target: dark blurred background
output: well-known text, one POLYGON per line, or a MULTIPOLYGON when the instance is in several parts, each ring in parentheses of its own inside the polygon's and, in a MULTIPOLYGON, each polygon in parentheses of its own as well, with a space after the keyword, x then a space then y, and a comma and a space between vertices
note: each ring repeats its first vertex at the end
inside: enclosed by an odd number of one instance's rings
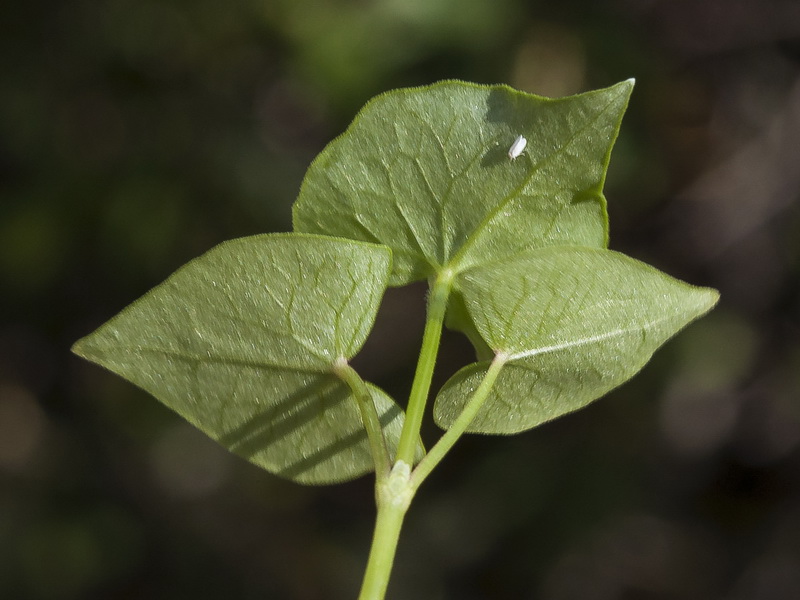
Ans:
MULTIPOLYGON (((308 488, 283 481, 229 454, 133 386, 69 354, 69 346, 196 255, 229 238, 290 228, 290 208, 308 163, 371 96, 388 89, 452 78, 511 85, 531 92, 558 97, 636 77, 637 85, 613 156, 607 187, 613 246, 692 283, 718 287, 723 299, 714 312, 671 341, 639 376, 590 408, 517 437, 467 437, 421 490, 407 520, 388 598, 400 599, 691 600, 784 600, 800 598, 800 210, 800 3, 795 0, 631 0, 536 2, 520 0, 81 0, 12 2, 0 3, 0 597, 14 600, 135 599, 349 599, 357 595, 374 519, 371 477, 334 487, 308 488)), ((406 394, 421 334, 423 291, 414 287, 389 293, 368 351, 360 359, 367 376, 401 398, 406 394)), ((457 336, 447 335, 437 383, 471 357, 457 336)))

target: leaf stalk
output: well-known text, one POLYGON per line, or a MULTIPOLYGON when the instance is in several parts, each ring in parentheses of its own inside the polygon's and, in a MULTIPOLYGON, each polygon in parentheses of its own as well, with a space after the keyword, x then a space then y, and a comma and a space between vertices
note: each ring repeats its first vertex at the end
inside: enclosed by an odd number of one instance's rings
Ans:
POLYGON ((371 394, 365 382, 343 357, 334 362, 333 373, 347 384, 356 400, 367 435, 375 466, 376 477, 378 484, 388 477, 391 465, 386 443, 378 414, 371 394))
POLYGON ((397 459, 413 465, 420 431, 439 347, 445 314, 455 275, 451 269, 443 269, 437 276, 432 285, 428 300, 427 315, 422 344, 408 403, 405 420, 398 445, 397 459))
POLYGON ((509 357, 504 353, 497 353, 478 387, 467 402, 462 411, 450 427, 439 439, 417 466, 410 478, 414 489, 418 488, 431 472, 440 462, 466 430, 477 414, 487 399, 501 370, 509 357))

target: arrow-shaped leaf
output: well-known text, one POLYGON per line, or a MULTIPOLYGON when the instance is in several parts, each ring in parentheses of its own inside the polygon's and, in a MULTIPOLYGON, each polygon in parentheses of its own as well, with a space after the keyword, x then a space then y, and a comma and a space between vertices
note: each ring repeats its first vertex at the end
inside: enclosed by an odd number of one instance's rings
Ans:
MULTIPOLYGON (((572 247, 549 247, 522 253, 512 260, 484 265, 461 274, 458 281, 467 308, 479 333, 505 364, 489 396, 467 431, 486 433, 517 433, 582 407, 630 378, 643 367, 655 350, 688 323, 711 309, 718 299, 717 291, 687 285, 641 262, 609 250, 572 247)), ((437 424, 449 428, 487 371, 488 362, 466 366, 446 384, 437 398, 434 413, 437 424)))
MULTIPOLYGON (((371 328, 389 276, 392 255, 388 248, 359 242, 301 234, 271 234, 225 242, 185 266, 90 335, 77 342, 72 350, 135 383, 226 447, 267 470, 303 483, 329 483, 356 477, 374 468, 369 446, 358 408, 349 388, 332 373, 336 359, 349 359, 359 350, 371 328)), ((390 448, 395 447, 403 421, 402 409, 381 390, 369 387, 390 448)))
POLYGON ((369 102, 342 136, 330 143, 309 168, 294 209, 294 229, 379 243, 390 247, 394 254, 392 286, 430 277, 445 267, 457 272, 531 248, 562 244, 605 247, 607 239, 607 218, 602 188, 609 156, 633 84, 630 80, 609 88, 556 100, 521 93, 506 86, 485 86, 449 81, 426 87, 392 91, 369 102), (508 149, 521 134, 528 141, 523 152, 512 160, 508 149))

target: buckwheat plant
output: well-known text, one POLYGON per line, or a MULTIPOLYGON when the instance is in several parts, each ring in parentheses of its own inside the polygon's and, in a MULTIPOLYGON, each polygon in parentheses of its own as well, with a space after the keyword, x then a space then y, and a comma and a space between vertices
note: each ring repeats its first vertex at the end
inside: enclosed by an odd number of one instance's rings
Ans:
POLYGON ((142 388, 231 451, 274 474, 304 484, 332 484, 375 472, 377 517, 360 600, 384 599, 401 525, 416 491, 464 433, 516 434, 583 407, 632 377, 670 336, 715 306, 717 291, 688 285, 632 258, 608 249, 608 222, 603 187, 609 158, 633 84, 631 79, 608 88, 559 99, 533 96, 502 85, 486 86, 454 81, 386 93, 368 102, 345 133, 328 145, 309 167, 293 210, 294 232, 257 235, 225 242, 185 266, 74 346, 73 352, 114 372, 142 388), (406 408, 382 390, 363 380, 350 364, 369 334, 386 287, 428 281, 427 317, 417 366, 406 408), (431 416, 445 433, 427 450, 420 440, 443 325, 466 334, 476 349, 476 362, 464 366, 434 396, 431 416))

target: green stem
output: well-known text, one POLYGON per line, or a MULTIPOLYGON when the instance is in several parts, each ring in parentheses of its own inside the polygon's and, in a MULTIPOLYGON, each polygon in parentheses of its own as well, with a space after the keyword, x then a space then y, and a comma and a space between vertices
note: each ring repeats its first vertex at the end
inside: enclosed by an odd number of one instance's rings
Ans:
POLYGON ((376 485, 377 516, 373 538, 359 600, 383 600, 387 587, 404 517, 415 490, 411 483, 411 468, 417 451, 420 431, 441 337, 446 309, 453 282, 453 272, 448 269, 441 272, 433 283, 428 302, 426 322, 420 354, 407 408, 406 415, 398 446, 395 464, 388 476, 382 479, 379 475, 376 485))
POLYGON ((366 384, 354 369, 342 358, 336 361, 333 370, 336 375, 348 385, 354 396, 361 415, 362 421, 367 432, 370 447, 374 462, 377 481, 379 483, 388 476, 391 464, 378 414, 371 394, 366 384))
POLYGON ((451 270, 447 269, 440 272, 433 284, 428 301, 427 316, 419 358, 406 412, 405 420, 398 445, 397 459, 413 465, 423 417, 439 346, 445 314, 454 276, 451 270))
POLYGON ((402 523, 413 495, 424 480, 447 453, 465 431, 483 405, 509 356, 499 352, 495 357, 476 391, 469 400, 459 416, 412 472, 410 464, 401 459, 396 462, 389 475, 385 480, 376 482, 376 497, 378 508, 375 528, 367 566, 358 600, 383 600, 387 589, 402 523))
POLYGON ((387 589, 395 554, 404 517, 414 492, 410 484, 410 465, 402 461, 398 461, 385 481, 376 484, 376 494, 378 510, 374 533, 367 566, 358 600, 383 600, 387 589))
POLYGON ((500 372, 509 356, 499 352, 490 365, 479 386, 468 401, 462 411, 453 423, 416 467, 411 477, 412 488, 417 489, 434 468, 439 463, 465 431, 475 417, 489 395, 500 372))

